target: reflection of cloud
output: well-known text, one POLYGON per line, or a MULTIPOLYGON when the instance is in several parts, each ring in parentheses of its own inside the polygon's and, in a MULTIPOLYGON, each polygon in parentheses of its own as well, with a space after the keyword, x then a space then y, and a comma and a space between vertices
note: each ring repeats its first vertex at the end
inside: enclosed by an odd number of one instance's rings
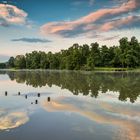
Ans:
POLYGON ((23 112, 12 112, 14 113, 6 114, 5 115, 0 117, 0 130, 3 130, 15 128, 20 126, 26 123, 29 119, 27 116, 27 114, 23 112))
POLYGON ((71 110, 76 112, 75 107, 71 105, 66 105, 66 106, 63 104, 56 102, 52 102, 54 101, 50 102, 46 101, 43 103, 43 106, 46 110, 51 112, 56 111, 64 111, 69 110, 70 111, 71 110))
POLYGON ((140 138, 139 130, 140 132, 139 125, 139 121, 140 113, 136 112, 137 117, 132 116, 132 115, 135 111, 131 109, 126 111, 123 110, 123 107, 117 108, 118 107, 112 104, 112 106, 106 103, 103 106, 101 102, 98 107, 103 111, 101 115, 100 112, 97 111, 97 107, 93 105, 93 107, 92 108, 96 110, 92 111, 91 110, 84 107, 79 107, 69 104, 63 102, 59 99, 60 100, 50 102, 44 101, 42 104, 43 108, 44 108, 48 111, 67 111, 77 113, 89 119, 101 124, 109 124, 114 125, 120 128, 121 128, 120 133, 115 134, 118 139, 139 140, 140 138), (110 111, 111 113, 108 112, 110 111))

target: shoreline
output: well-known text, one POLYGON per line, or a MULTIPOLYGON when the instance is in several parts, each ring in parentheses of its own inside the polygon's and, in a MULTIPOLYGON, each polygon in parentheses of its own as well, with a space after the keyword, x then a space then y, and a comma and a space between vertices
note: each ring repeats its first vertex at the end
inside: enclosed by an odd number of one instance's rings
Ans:
POLYGON ((81 70, 70 70, 62 69, 64 70, 54 69, 0 69, 0 71, 49 71, 56 72, 54 71, 63 72, 84 72, 88 73, 95 72, 99 72, 103 73, 101 72, 108 73, 112 73, 127 72, 140 72, 140 68, 100 68, 99 67, 95 68, 95 69, 91 71, 81 70))

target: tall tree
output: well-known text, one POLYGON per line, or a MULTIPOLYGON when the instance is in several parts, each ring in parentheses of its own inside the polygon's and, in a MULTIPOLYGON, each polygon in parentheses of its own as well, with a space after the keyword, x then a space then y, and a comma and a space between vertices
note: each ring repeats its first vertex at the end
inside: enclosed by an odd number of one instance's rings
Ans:
POLYGON ((23 55, 17 55, 15 59, 14 64, 16 68, 22 69, 26 68, 26 63, 25 56, 23 55))
POLYGON ((15 58, 14 57, 10 57, 10 59, 8 61, 8 67, 12 68, 16 65, 14 65, 15 58))
POLYGON ((101 57, 99 45, 96 41, 96 43, 92 43, 91 46, 91 55, 90 58, 91 56, 94 62, 94 65, 98 67, 99 66, 101 65, 101 57))

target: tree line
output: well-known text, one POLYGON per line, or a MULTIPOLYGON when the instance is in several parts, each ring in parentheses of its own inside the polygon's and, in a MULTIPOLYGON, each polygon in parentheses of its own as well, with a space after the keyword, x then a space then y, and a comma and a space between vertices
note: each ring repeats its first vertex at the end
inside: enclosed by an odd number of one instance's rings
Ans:
POLYGON ((119 44, 120 45, 116 46, 109 47, 105 45, 101 46, 96 42, 91 44, 91 45, 84 44, 84 45, 75 44, 71 47, 65 50, 61 50, 61 51, 56 53, 48 52, 48 53, 40 51, 34 51, 31 53, 27 53, 24 55, 18 55, 15 57, 10 57, 10 58, 7 63, 7 67, 9 68, 26 69, 53 69, 80 70, 92 70, 96 67, 105 67, 126 68, 132 68, 139 67, 140 65, 140 44, 137 39, 136 37, 132 37, 129 41, 127 37, 126 37, 119 39, 119 44))

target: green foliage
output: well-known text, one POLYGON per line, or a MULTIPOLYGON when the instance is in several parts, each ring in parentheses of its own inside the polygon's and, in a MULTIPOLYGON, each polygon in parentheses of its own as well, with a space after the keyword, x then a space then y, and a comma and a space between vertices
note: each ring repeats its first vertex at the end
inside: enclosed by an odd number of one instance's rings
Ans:
POLYGON ((127 40, 129 39, 125 37, 119 40, 119 46, 108 47, 104 45, 100 47, 98 43, 93 43, 89 46, 90 45, 85 44, 82 46, 78 45, 80 44, 75 44, 68 49, 66 50, 61 50, 60 52, 56 53, 49 52, 47 53, 39 51, 40 52, 34 51, 31 53, 27 53, 25 56, 21 55, 16 56, 16 58, 12 57, 9 59, 8 64, 10 68, 13 67, 21 69, 25 68, 28 69, 57 69, 78 70, 94 70, 95 67, 105 67, 126 68, 132 68, 139 67, 140 65, 140 44, 136 38, 137 37, 132 37, 130 41, 127 40))
POLYGON ((93 43, 91 44, 91 51, 90 51, 91 55, 90 55, 90 59, 88 60, 93 61, 92 63, 94 62, 94 64, 92 64, 91 68, 94 67, 93 65, 95 65, 95 66, 100 66, 101 65, 101 52, 100 52, 99 44, 97 42, 96 43, 93 43), (91 60, 90 59, 91 59, 91 60))
POLYGON ((0 63, 0 69, 5 69, 6 68, 6 64, 4 63, 0 63))
POLYGON ((10 58, 8 62, 8 67, 11 68, 15 67, 14 63, 15 59, 14 57, 10 57, 10 58))
POLYGON ((14 64, 15 68, 22 69, 26 68, 26 63, 25 56, 23 55, 20 55, 16 56, 16 57, 14 61, 14 64))

